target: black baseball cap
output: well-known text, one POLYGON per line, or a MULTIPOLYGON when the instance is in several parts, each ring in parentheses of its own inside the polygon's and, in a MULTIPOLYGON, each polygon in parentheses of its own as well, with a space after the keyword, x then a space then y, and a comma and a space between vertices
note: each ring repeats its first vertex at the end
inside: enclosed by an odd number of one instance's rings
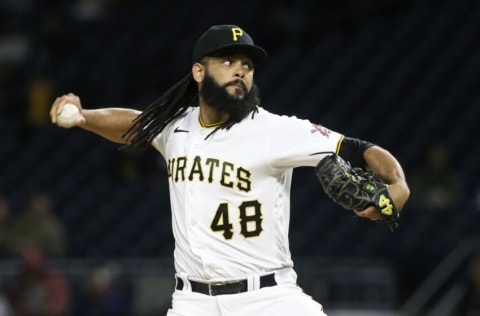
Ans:
POLYGON ((256 64, 264 61, 267 57, 266 51, 262 48, 254 44, 253 39, 241 28, 235 25, 217 25, 211 27, 204 33, 200 36, 195 45, 192 58, 193 63, 199 62, 203 57, 208 56, 225 49, 233 49, 245 52, 252 60, 256 64))

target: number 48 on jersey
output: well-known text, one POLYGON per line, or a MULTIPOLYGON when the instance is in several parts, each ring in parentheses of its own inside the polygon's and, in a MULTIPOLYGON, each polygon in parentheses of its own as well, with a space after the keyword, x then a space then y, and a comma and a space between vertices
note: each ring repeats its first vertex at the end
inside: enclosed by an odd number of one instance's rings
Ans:
MULTIPOLYGON (((262 225, 261 203, 256 200, 251 201, 243 201, 238 207, 239 214, 240 234, 247 238, 259 236, 263 230, 262 225)), ((228 203, 220 203, 216 211, 210 226, 213 232, 222 232, 223 236, 226 240, 232 239, 234 235, 234 226, 231 221, 230 207, 228 203)))

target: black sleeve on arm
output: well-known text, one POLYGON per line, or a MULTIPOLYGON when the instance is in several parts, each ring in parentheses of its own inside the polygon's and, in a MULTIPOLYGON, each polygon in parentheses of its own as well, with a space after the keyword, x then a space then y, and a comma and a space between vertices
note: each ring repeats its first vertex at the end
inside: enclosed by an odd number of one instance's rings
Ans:
POLYGON ((344 160, 349 161, 352 167, 359 167, 365 170, 366 164, 363 154, 365 150, 372 146, 376 145, 369 142, 354 138, 344 137, 339 149, 338 155, 344 159, 344 160))

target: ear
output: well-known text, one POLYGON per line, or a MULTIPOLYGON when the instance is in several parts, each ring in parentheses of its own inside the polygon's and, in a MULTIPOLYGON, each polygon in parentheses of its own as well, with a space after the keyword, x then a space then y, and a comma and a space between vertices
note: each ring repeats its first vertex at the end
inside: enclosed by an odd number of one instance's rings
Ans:
POLYGON ((205 72, 205 66, 199 63, 195 63, 192 67, 192 75, 195 81, 198 83, 202 82, 204 78, 205 72))

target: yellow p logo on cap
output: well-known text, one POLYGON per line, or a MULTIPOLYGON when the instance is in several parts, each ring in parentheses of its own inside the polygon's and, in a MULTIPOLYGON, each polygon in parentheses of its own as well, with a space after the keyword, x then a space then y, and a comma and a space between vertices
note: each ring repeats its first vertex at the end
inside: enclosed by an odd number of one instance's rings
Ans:
POLYGON ((234 28, 230 29, 232 30, 233 39, 234 41, 238 41, 238 37, 244 36, 243 35, 243 30, 239 28, 234 28))

